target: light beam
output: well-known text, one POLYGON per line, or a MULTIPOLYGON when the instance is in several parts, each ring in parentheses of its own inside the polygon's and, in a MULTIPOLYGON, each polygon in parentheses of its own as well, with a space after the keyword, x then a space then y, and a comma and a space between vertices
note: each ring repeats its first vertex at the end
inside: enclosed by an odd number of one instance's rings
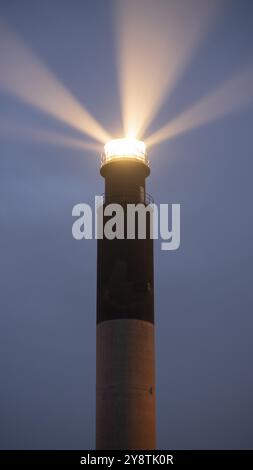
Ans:
POLYGON ((102 146, 93 142, 88 142, 57 132, 45 130, 36 127, 18 123, 7 119, 3 117, 0 117, 0 135, 13 138, 14 137, 22 140, 31 141, 37 141, 54 145, 62 146, 72 148, 72 149, 87 150, 97 153, 102 151, 102 146))
POLYGON ((123 124, 126 137, 141 138, 149 124, 156 114, 166 96, 171 93, 179 77, 183 72, 204 35, 208 30, 210 21, 218 10, 219 1, 201 0, 144 0, 115 0, 117 42, 118 46, 117 52, 123 124))
POLYGON ((145 140, 147 145, 150 146, 161 143, 162 141, 170 139, 178 135, 208 123, 253 103, 253 66, 246 66, 243 70, 233 77, 222 84, 219 88, 215 90, 208 96, 204 98, 164 126, 145 140))
POLYGON ((36 56, 20 37, 15 34, 1 22, 0 25, 0 89, 14 95, 26 103, 52 116, 104 144, 108 141, 111 137, 91 115, 75 98, 56 77, 36 56))

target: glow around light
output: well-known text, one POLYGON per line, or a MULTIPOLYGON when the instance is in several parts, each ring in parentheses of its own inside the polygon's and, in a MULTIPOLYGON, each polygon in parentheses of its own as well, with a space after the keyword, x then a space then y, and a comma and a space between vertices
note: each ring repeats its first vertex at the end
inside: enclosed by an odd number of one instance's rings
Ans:
POLYGON ((147 158, 146 151, 146 146, 144 142, 139 140, 127 138, 123 138, 121 139, 117 139, 109 141, 104 147, 104 163, 105 163, 113 159, 130 158, 139 159, 145 162, 147 158))

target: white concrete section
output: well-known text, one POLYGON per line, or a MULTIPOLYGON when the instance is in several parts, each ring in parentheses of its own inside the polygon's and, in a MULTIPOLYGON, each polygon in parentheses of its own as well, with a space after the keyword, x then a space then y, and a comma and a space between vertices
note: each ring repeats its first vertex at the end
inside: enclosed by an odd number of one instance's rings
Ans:
POLYGON ((96 443, 97 449, 122 449, 126 450, 137 449, 154 449, 156 444, 155 435, 155 376, 154 353, 154 325, 145 321, 133 319, 118 319, 101 322, 97 327, 97 374, 96 443))

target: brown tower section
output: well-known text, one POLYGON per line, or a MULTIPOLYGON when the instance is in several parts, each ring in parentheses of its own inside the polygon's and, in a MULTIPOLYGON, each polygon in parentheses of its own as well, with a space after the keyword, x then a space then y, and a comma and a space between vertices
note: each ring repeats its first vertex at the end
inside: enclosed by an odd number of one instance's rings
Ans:
MULTIPOLYGON (((97 275, 97 361, 96 406, 96 449, 154 449, 156 444, 155 434, 155 377, 154 322, 153 265, 153 241, 149 236, 145 239, 105 239, 98 240, 97 275)), ((127 203, 136 204, 141 203, 146 205, 150 202, 145 190, 145 179, 150 173, 146 158, 142 161, 133 157, 122 157, 103 162, 101 173, 105 180, 105 188, 104 207, 111 203, 121 204, 126 215, 127 203)))

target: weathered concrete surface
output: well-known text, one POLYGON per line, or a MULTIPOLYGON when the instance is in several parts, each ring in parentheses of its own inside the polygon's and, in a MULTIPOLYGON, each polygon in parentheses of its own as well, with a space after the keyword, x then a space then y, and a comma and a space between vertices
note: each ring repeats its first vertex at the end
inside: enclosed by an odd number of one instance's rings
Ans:
POLYGON ((155 375, 154 352, 154 327, 152 323, 141 320, 131 319, 117 319, 102 322, 97 325, 97 376, 96 431, 96 449, 154 449, 156 444, 155 415, 155 375))

